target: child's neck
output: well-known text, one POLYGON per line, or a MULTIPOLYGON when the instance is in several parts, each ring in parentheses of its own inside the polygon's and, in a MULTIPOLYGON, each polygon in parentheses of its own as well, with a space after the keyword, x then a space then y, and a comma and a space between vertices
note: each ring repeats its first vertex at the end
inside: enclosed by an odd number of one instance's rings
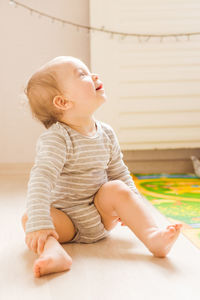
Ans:
POLYGON ((82 134, 88 136, 93 136, 96 132, 96 126, 94 117, 92 116, 91 118, 83 119, 84 118, 79 119, 69 120, 63 120, 61 121, 69 126, 73 129, 82 134))

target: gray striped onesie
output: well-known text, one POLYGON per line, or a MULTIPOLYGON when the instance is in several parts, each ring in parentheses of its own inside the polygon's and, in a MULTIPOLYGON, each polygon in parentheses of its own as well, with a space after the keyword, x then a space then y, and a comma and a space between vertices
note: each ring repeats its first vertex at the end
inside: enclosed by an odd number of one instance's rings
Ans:
POLYGON ((54 229, 50 213, 50 209, 51 205, 65 212, 72 221, 76 230, 76 234, 70 242, 87 243, 92 243, 106 237, 109 233, 104 227, 101 221, 101 218, 94 204, 94 196, 102 185, 108 181, 118 179, 124 182, 134 191, 138 194, 138 192, 127 168, 123 161, 122 156, 117 138, 112 128, 108 125, 102 122, 95 120, 97 130, 95 135, 91 137, 82 135, 64 123, 58 122, 54 124, 39 137, 36 148, 36 156, 34 165, 31 171, 28 185, 27 200, 27 208, 28 220, 26 224, 26 233, 42 229, 54 229))

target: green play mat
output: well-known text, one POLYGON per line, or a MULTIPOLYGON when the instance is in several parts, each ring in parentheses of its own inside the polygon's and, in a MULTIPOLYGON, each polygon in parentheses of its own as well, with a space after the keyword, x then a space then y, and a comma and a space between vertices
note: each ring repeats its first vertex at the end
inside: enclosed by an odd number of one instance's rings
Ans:
POLYGON ((147 199, 165 216, 173 223, 178 221, 182 223, 183 225, 182 233, 189 239, 198 247, 200 248, 200 178, 192 174, 131 174, 137 187, 141 194, 147 199))

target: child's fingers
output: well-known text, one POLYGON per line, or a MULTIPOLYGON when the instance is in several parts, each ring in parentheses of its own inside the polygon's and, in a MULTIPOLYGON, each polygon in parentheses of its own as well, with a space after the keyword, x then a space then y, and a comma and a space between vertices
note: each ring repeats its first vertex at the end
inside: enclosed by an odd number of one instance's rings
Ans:
POLYGON ((35 252, 36 253, 37 253, 37 249, 38 241, 36 238, 33 238, 30 244, 31 248, 31 250, 35 252))
POLYGON ((58 233, 54 230, 54 232, 53 230, 51 234, 57 241, 59 238, 59 237, 58 233))
POLYGON ((47 235, 46 237, 42 237, 38 239, 37 252, 39 255, 43 252, 45 243, 47 238, 47 235))
POLYGON ((31 246, 32 240, 30 237, 26 236, 25 242, 27 246, 29 249, 30 250, 32 250, 31 246))
POLYGON ((48 237, 49 236, 53 236, 57 241, 59 238, 59 236, 55 230, 49 229, 51 230, 41 230, 33 232, 28 233, 26 236, 25 241, 29 249, 35 252, 36 253, 40 254, 43 252, 44 246, 48 237))
POLYGON ((25 242, 28 247, 29 247, 29 240, 30 240, 28 236, 25 237, 25 242))
POLYGON ((49 233, 47 232, 41 235, 38 240, 37 247, 37 252, 39 255, 43 252, 44 248, 44 246, 48 237, 49 236, 53 236, 57 241, 59 237, 56 231, 54 230, 50 231, 49 233))

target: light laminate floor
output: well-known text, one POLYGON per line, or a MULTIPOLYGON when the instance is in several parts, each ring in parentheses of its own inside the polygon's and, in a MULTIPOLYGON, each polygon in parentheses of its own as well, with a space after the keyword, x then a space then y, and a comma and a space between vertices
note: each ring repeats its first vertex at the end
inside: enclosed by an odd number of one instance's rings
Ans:
MULTIPOLYGON (((72 269, 67 272, 49 275, 39 279, 34 278, 32 272, 32 266, 36 256, 27 249, 24 240, 24 234, 21 227, 20 218, 25 208, 26 186, 28 177, 24 175, 5 175, 0 175, 0 223, 1 227, 0 236, 0 300, 36 300, 58 300, 62 299, 77 300, 127 300, 131 299, 142 300, 150 299, 155 300, 195 300, 200 299, 199 277, 200 273, 200 251, 182 235, 178 240, 167 258, 163 259, 154 258, 128 228, 118 225, 112 232, 111 237, 91 245, 75 244, 67 244, 63 246, 72 257, 73 261, 72 269)), ((158 213, 155 209, 148 204, 158 220, 163 225, 168 224, 165 218, 158 213)))

